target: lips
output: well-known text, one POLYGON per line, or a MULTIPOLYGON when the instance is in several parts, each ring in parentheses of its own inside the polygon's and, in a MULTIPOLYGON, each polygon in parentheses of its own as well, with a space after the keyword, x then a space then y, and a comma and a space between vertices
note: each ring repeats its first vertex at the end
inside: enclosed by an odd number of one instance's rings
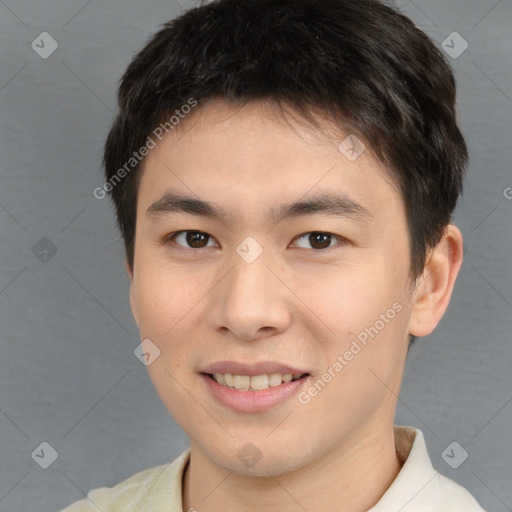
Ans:
MULTIPOLYGON (((306 386, 311 377, 307 374, 301 378, 287 382, 283 381, 281 384, 263 389, 238 389, 229 387, 218 382, 209 375, 202 373, 201 378, 207 391, 217 404, 223 407, 239 413, 262 413, 270 409, 284 404, 289 400, 305 386, 306 386)), ((246 379, 259 378, 253 377, 245 376, 246 379)))
POLYGON ((289 399, 308 382, 311 376, 309 372, 305 369, 274 361, 262 361, 250 364, 233 361, 219 361, 206 366, 201 369, 200 374, 205 385, 212 397, 221 405, 237 412, 248 413, 259 413, 275 407, 289 399))

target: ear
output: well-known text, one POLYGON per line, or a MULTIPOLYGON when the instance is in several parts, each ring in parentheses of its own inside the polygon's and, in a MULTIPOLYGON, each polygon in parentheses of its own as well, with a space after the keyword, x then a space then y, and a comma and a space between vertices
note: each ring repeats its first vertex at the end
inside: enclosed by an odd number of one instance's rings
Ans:
POLYGON ((410 334, 420 337, 430 334, 436 327, 447 309, 452 293, 455 281, 462 263, 463 255, 463 239, 460 231, 454 224, 449 224, 445 229, 444 234, 437 246, 431 250, 428 256, 422 276, 418 278, 413 294, 413 305, 409 325, 410 334))
POLYGON ((125 270, 129 278, 130 282, 130 287, 129 296, 130 306, 132 313, 132 315, 137 325, 138 325, 138 316, 134 294, 133 273, 132 269, 131 269, 127 259, 125 259, 124 266, 125 266, 125 270))

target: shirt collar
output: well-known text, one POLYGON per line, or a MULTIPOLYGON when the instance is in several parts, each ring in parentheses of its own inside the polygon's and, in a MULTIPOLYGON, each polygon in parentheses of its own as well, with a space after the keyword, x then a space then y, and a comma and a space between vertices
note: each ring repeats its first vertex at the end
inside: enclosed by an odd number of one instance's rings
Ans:
POLYGON ((439 474, 433 467, 428 454, 423 434, 420 430, 405 426, 395 426, 394 430, 396 451, 399 458, 403 463, 401 470, 389 488, 374 506, 367 512, 389 512, 389 510, 399 510, 404 512, 411 507, 417 507, 431 495, 432 489, 438 483, 436 478, 439 474))

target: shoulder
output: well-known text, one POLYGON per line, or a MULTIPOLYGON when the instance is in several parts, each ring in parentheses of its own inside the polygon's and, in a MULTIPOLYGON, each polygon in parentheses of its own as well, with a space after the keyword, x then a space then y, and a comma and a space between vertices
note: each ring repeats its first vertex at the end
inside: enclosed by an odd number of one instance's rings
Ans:
POLYGON ((428 453, 423 434, 419 429, 403 426, 395 426, 395 444, 398 457, 403 463, 402 468, 392 484, 371 512, 387 512, 391 510, 402 510, 402 512, 485 512, 468 490, 449 478, 438 472, 433 466, 428 453))
POLYGON ((97 512, 99 508, 103 512, 108 512, 115 510, 121 510, 140 501, 148 489, 155 483, 165 470, 168 465, 162 465, 142 471, 128 478, 112 487, 103 487, 91 490, 88 494, 86 498, 76 502, 60 512, 97 512))
POLYGON ((145 510, 146 505, 160 501, 168 503, 174 500, 177 486, 180 488, 179 498, 181 499, 181 477, 184 466, 188 460, 188 449, 171 463, 157 466, 139 472, 122 481, 113 487, 102 487, 91 490, 84 499, 75 502, 60 512, 95 512, 99 510, 103 512, 136 511, 145 510))
POLYGON ((452 480, 438 473, 438 483, 440 494, 445 503, 446 511, 453 512, 485 512, 470 492, 463 487, 452 480))

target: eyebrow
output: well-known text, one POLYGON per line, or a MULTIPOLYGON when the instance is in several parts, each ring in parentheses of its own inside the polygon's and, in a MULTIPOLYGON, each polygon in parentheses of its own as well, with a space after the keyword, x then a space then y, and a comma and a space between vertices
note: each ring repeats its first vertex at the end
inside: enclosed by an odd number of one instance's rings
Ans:
MULTIPOLYGON (((314 196, 310 199, 286 203, 270 210, 268 219, 276 223, 288 218, 294 218, 317 214, 331 215, 349 218, 362 222, 370 220, 374 217, 369 210, 357 202, 345 196, 331 193, 326 193, 314 196)), ((188 196, 184 196, 173 192, 166 192, 160 199, 148 207, 146 215, 152 218, 162 217, 177 212, 217 219, 226 223, 230 217, 224 208, 211 202, 188 196)))

